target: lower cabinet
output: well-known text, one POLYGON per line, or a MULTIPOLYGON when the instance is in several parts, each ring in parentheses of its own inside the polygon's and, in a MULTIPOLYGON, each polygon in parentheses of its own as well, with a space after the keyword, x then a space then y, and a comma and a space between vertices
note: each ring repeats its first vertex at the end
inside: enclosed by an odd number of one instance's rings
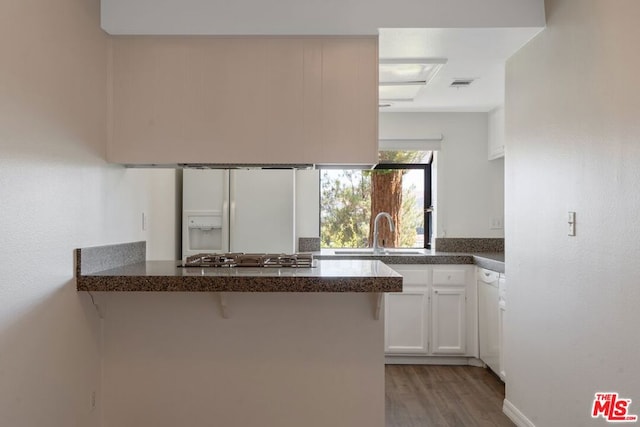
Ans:
POLYGON ((391 266, 403 276, 403 293, 385 293, 385 354, 403 354, 426 355, 428 351, 429 301, 427 274, 423 266, 391 266))
POLYGON ((385 355, 390 356, 454 356, 477 357, 477 322, 476 295, 474 283, 474 265, 389 265, 404 277, 403 293, 385 293, 385 355))
POLYGON ((431 291, 432 323, 432 339, 431 352, 435 354, 466 354, 466 289, 463 287, 457 287, 433 286, 431 291))
POLYGON ((385 305, 385 318, 393 320, 385 322, 385 352, 399 354, 428 354, 428 321, 429 299, 426 292, 404 290, 401 294, 387 294, 385 305))

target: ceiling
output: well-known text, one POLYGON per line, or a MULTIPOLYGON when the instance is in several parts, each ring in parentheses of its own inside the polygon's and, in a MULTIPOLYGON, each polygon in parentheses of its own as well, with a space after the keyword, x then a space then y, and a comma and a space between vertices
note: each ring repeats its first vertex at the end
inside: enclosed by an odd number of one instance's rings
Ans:
POLYGON ((381 59, 417 58, 426 59, 446 58, 446 63, 427 85, 422 87, 413 101, 397 101, 383 102, 392 106, 379 108, 381 112, 431 112, 435 111, 450 112, 486 112, 504 104, 504 72, 506 60, 538 33, 542 28, 445 28, 407 29, 385 28, 379 30, 379 55, 381 59), (453 79, 474 79, 470 86, 458 88, 449 87, 453 79))

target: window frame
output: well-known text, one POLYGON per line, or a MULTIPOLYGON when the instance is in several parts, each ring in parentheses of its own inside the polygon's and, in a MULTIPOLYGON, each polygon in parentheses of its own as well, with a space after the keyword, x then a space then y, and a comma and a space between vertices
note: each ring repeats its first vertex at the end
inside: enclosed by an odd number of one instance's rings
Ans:
POLYGON ((423 207, 424 223, 424 249, 431 249, 431 239, 432 231, 431 227, 433 206, 432 205, 432 189, 431 185, 432 181, 431 173, 432 169, 431 166, 433 156, 430 156, 428 163, 378 163, 373 169, 387 170, 390 169, 422 169, 424 178, 424 203, 423 207))

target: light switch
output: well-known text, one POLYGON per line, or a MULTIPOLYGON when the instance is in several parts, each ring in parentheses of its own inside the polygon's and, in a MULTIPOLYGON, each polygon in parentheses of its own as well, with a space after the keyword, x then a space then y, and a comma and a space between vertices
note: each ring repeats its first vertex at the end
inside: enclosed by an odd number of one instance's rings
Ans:
POLYGON ((569 224, 568 235, 571 236, 576 236, 576 227, 575 229, 576 223, 575 216, 576 212, 569 211, 568 214, 568 226, 569 224))

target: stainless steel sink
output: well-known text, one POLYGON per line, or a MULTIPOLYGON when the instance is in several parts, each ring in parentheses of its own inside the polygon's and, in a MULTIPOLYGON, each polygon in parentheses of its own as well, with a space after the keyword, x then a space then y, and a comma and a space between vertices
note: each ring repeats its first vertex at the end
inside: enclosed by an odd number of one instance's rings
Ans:
POLYGON ((336 250, 334 255, 370 255, 383 256, 406 255, 417 255, 424 254, 424 250, 412 250, 392 249, 384 250, 383 252, 374 254, 372 249, 361 249, 359 250, 336 250))
POLYGON ((384 254, 389 255, 416 255, 423 254, 426 252, 419 250, 389 250, 384 252, 384 254))

